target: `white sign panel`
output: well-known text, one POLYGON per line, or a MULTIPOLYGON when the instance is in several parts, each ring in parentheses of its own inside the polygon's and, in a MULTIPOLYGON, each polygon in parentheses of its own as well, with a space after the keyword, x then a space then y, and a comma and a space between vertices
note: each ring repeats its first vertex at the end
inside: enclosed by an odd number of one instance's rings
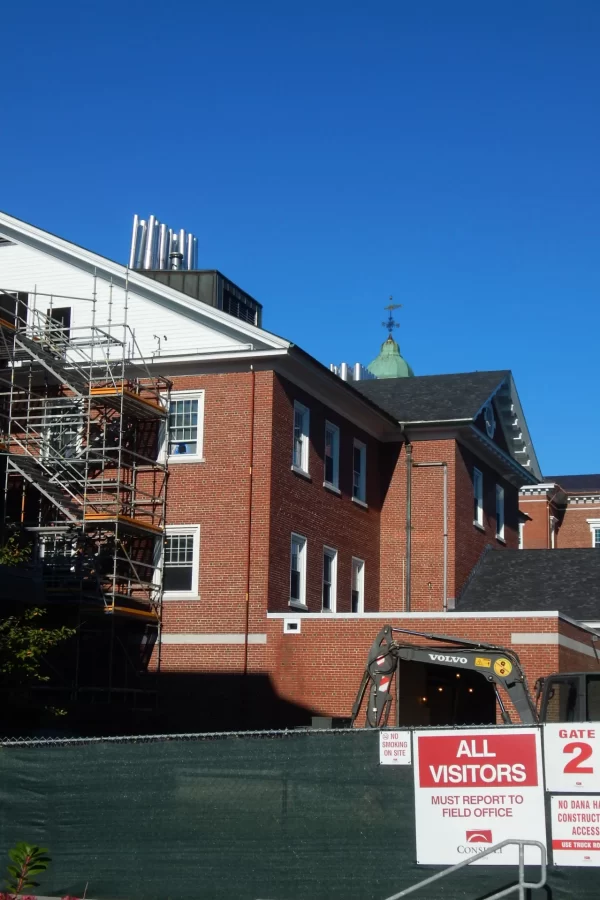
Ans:
POLYGON ((551 801, 553 861, 555 865, 600 867, 600 796, 575 795, 552 796, 551 801))
MULTIPOLYGON (((418 864, 454 864, 473 856, 508 838, 525 838, 546 844, 546 835, 540 735, 538 729, 462 729, 414 732, 414 764, 416 815, 417 859, 418 864)), ((517 865, 518 847, 508 847, 483 859, 482 865, 517 865)), ((540 864, 540 854, 536 848, 525 848, 526 864, 540 864)))
POLYGON ((552 792, 600 792, 600 727, 587 723, 544 724, 544 746, 546 789, 552 792))
POLYGON ((381 731, 379 735, 380 761, 380 765, 411 765, 411 733, 408 731, 381 731))

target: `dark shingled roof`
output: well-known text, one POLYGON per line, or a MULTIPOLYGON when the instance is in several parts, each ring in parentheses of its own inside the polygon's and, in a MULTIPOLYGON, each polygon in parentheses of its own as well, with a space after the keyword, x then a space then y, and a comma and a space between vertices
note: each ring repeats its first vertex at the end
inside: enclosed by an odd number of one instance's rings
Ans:
POLYGON ((576 549, 530 550, 491 550, 482 558, 457 606, 456 611, 504 612, 517 611, 548 611, 557 610, 577 620, 590 621, 600 620, 600 550, 592 548, 576 549))
POLYGON ((546 483, 558 483, 567 493, 574 492, 574 493, 581 492, 600 493, 600 474, 590 474, 586 475, 543 476, 546 483))
POLYGON ((441 422, 458 419, 473 419, 509 373, 508 371, 493 371, 371 380, 352 382, 354 388, 400 422, 441 422))

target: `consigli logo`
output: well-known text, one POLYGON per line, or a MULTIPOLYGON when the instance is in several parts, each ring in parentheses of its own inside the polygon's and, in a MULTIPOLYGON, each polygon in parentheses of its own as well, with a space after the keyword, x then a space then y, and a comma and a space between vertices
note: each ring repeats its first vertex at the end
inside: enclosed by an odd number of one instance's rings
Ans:
MULTIPOLYGON (((457 846, 456 850, 461 855, 473 855, 485 852, 493 842, 492 830, 483 829, 479 830, 466 831, 465 836, 466 843, 457 846)), ((502 854, 502 850, 498 850, 494 852, 502 854)))

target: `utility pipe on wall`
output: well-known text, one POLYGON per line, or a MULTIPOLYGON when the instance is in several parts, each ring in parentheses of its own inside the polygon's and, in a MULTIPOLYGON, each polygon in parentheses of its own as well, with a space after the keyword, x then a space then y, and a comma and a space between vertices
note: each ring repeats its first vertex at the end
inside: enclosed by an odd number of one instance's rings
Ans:
MULTIPOLYGON (((448 465, 446 461, 440 462, 413 462, 411 453, 410 462, 407 454, 407 465, 409 472, 407 486, 411 485, 410 468, 443 468, 443 612, 448 612, 448 465)), ((411 517, 411 493, 407 492, 407 527, 410 527, 411 517)), ((407 537, 407 564, 408 576, 410 579, 410 552, 409 531, 407 537)), ((406 610, 410 611, 410 580, 407 584, 407 601, 406 610)))
POLYGON ((406 468, 407 472, 406 501, 405 552, 406 559, 405 570, 405 612, 411 612, 411 532, 412 526, 411 522, 412 500, 412 445, 408 440, 405 445, 406 449, 406 468))

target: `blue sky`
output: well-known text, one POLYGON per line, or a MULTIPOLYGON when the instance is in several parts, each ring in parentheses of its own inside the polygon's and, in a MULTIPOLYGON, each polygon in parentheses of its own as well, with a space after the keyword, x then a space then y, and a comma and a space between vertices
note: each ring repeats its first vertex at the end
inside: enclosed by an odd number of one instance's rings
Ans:
POLYGON ((600 275, 600 4, 595 0, 496 0, 431 0, 355 3, 306 0, 302 3, 183 0, 173 5, 154 2, 48 3, 23 1, 3 9, 0 209, 117 259, 126 262, 134 211, 193 231, 198 237, 200 267, 220 269, 265 305, 264 326, 295 341, 323 362, 371 361, 385 335, 380 323, 390 293, 402 306, 398 339, 416 374, 512 368, 543 470, 549 474, 599 471, 600 431, 597 396, 600 275))

